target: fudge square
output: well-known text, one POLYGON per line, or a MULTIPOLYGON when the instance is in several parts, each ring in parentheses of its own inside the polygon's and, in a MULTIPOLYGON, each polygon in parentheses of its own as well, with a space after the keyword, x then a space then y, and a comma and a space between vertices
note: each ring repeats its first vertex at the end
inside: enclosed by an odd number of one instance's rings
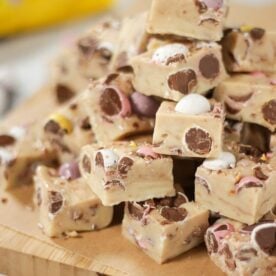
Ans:
POLYGON ((83 96, 82 102, 84 106, 84 109, 88 115, 94 131, 97 142, 102 143, 107 143, 112 141, 121 139, 127 136, 150 132, 153 130, 154 117, 159 105, 156 100, 150 97, 144 96, 133 90, 131 74, 124 74, 111 74, 106 78, 92 84, 83 96))
POLYGON ((158 263, 163 263, 193 248, 202 243, 204 234, 208 226, 209 211, 205 209, 193 202, 189 202, 186 196, 179 191, 175 197, 168 197, 161 199, 154 199, 142 202, 130 202, 126 203, 124 217, 122 227, 123 236, 127 238, 131 242, 141 249, 158 263))
POLYGON ((126 69, 131 66, 130 61, 131 58, 145 51, 149 39, 149 35, 147 34, 146 29, 147 13, 146 12, 137 15, 133 17, 128 17, 123 20, 122 25, 119 36, 117 46, 111 61, 111 69, 116 70, 126 69))
POLYGON ((258 124, 267 128, 273 133, 276 129, 276 74, 266 74, 258 72, 257 73, 247 74, 240 74, 234 75, 220 83, 215 90, 214 97, 219 101, 224 103, 228 118, 246 122, 258 124))
POLYGON ((152 95, 171 100, 178 101, 185 95, 189 93, 195 93, 204 94, 219 84, 226 76, 224 65, 222 61, 221 47, 216 43, 183 41, 175 42, 171 41, 169 44, 161 45, 154 49, 151 43, 148 51, 133 58, 131 62, 134 72, 134 77, 133 84, 136 90, 146 95, 152 95))
POLYGON ((215 264, 228 275, 271 275, 276 275, 276 221, 265 221, 252 225, 247 225, 224 218, 222 218, 207 230, 205 237, 205 241, 210 257, 215 264))
POLYGON ((56 151, 46 144, 42 144, 36 135, 40 129, 40 124, 34 123, 27 126, 16 126, 3 130, 0 135, 0 169, 1 185, 4 190, 11 189, 21 185, 30 185, 33 181, 33 175, 37 166, 40 164, 44 164, 48 166, 57 166, 58 162, 56 151))
POLYGON ((149 199, 175 195, 175 191, 173 183, 173 172, 172 174, 173 160, 169 157, 164 157, 158 154, 154 153, 150 144, 143 144, 139 146, 132 142, 117 142, 103 148, 96 145, 88 145, 82 148, 80 159, 80 166, 82 174, 86 179, 91 188, 98 196, 104 204, 108 206, 127 201, 141 201, 149 199))
POLYGON ((61 236, 62 234, 66 234, 70 235, 70 232, 83 231, 89 231, 101 229, 109 225, 113 216, 113 208, 109 207, 103 206, 100 200, 92 191, 84 179, 79 177, 80 176, 77 166, 71 162, 62 166, 59 171, 45 167, 39 167, 35 175, 36 195, 35 201, 39 209, 39 225, 47 236, 54 237, 61 236))
POLYGON ((241 155, 236 159, 234 155, 229 152, 223 152, 218 159, 205 160, 201 166, 197 168, 195 184, 195 201, 211 211, 220 213, 221 215, 244 223, 251 224, 255 223, 275 206, 276 202, 276 170, 275 163, 268 159, 265 161, 264 155, 260 158, 251 158, 241 155))
POLYGON ((41 143, 49 145, 51 148, 55 149, 61 162, 69 161, 78 156, 80 151, 81 147, 87 144, 95 142, 95 136, 88 115, 85 110, 83 101, 82 100, 82 94, 80 94, 57 109, 45 119, 41 127, 41 133, 40 135, 41 143))
POLYGON ((105 76, 109 70, 111 59, 117 46, 118 36, 120 28, 120 22, 114 19, 108 19, 99 23, 94 26, 75 41, 68 45, 56 59, 51 66, 51 80, 50 78, 51 87, 54 91, 57 102, 61 104, 67 101, 75 95, 81 92, 87 87, 91 79, 98 79, 105 76))
POLYGON ((154 151, 159 154, 172 155, 182 157, 201 157, 199 158, 215 157, 219 156, 222 148, 223 134, 224 112, 222 105, 218 103, 211 105, 207 99, 200 95, 195 94, 191 94, 184 97, 177 105, 172 102, 163 102, 160 107, 157 113, 153 137, 154 151))
POLYGON ((269 32, 261 28, 252 27, 248 26, 243 26, 238 29, 228 30, 222 41, 223 51, 223 55, 226 67, 229 72, 253 72, 257 71, 276 72, 275 60, 276 62, 276 32, 269 32))
POLYGON ((149 33, 160 34, 170 34, 203 40, 219 41, 223 35, 223 30, 227 9, 227 1, 223 0, 173 0, 169 1, 165 0, 153 0, 148 19, 147 29, 149 33))

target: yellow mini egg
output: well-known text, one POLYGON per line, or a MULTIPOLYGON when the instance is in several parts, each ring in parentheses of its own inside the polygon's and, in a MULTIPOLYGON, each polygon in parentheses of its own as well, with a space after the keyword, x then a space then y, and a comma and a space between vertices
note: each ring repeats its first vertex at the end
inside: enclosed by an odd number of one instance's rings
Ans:
POLYGON ((50 120, 51 120, 55 122, 65 131, 69 134, 73 131, 73 127, 72 123, 68 118, 63 115, 59 114, 53 114, 50 116, 50 120))
POLYGON ((249 25, 243 25, 240 27, 240 31, 243 32, 249 32, 255 27, 253 27, 249 25))

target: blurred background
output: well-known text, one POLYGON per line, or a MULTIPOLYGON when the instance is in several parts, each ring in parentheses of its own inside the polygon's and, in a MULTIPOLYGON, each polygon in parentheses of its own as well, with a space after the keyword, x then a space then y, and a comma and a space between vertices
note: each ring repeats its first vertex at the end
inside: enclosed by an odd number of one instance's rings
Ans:
MULTIPOLYGON (((14 106, 19 103, 46 84, 49 68, 49 64, 63 47, 99 19, 111 15, 118 15, 123 14, 136 2, 149 0, 83 0, 79 1, 75 0, 0 0, 0 115, 6 112, 4 94, 7 90, 15 95, 11 100, 14 106)), ((276 4, 276 0, 229 0, 236 2, 253 5, 256 12, 259 5, 271 4, 276 4)))

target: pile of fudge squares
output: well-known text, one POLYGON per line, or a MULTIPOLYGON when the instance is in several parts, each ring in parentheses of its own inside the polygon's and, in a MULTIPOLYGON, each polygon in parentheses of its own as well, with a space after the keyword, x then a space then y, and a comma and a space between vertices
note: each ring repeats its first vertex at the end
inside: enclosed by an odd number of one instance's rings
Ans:
POLYGON ((0 136, 1 184, 6 190, 34 182, 36 192, 34 200, 39 211, 39 226, 48 237, 76 236, 78 232, 99 230, 110 225, 115 207, 124 202, 124 217, 122 223, 122 235, 158 263, 163 263, 205 242, 208 253, 215 264, 229 275, 276 275, 276 50, 276 34, 254 26, 236 26, 226 29, 225 22, 228 11, 227 0, 153 0, 150 11, 121 20, 108 19, 93 27, 66 48, 53 64, 51 81, 52 95, 59 104, 58 108, 44 120, 3 130, 0 136))

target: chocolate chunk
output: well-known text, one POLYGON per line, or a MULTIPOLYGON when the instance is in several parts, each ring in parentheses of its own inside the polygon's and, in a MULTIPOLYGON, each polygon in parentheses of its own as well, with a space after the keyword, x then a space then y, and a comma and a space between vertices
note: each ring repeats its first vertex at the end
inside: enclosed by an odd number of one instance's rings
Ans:
POLYGON ((260 40, 264 37, 265 33, 265 30, 261 28, 254 28, 250 31, 250 35, 253 40, 260 40))
POLYGON ((81 122, 81 126, 80 124, 81 129, 86 130, 91 130, 92 127, 91 126, 90 122, 89 117, 84 118, 81 122))
POLYGON ((203 76, 204 77, 208 79, 212 79, 216 78, 219 74, 220 70, 220 65, 218 59, 212 54, 208 55, 207 55, 202 58, 199 63, 199 69, 201 73, 203 76))
POLYGON ((222 231, 227 231, 228 230, 228 226, 225 224, 223 224, 221 225, 215 229, 215 232, 222 231))
POLYGON ((185 135, 185 141, 189 149, 190 150, 200 155, 202 155, 206 154, 210 152, 212 147, 212 139, 209 134, 209 133, 201 129, 197 128, 191 128, 185 135))
POLYGON ((263 186, 263 184, 262 183, 258 183, 253 181, 249 181, 251 182, 248 182, 238 188, 237 190, 238 194, 242 189, 247 188, 262 188, 263 186))
POLYGON ((261 180, 265 180, 264 181, 268 179, 269 177, 263 173, 262 169, 260 168, 262 167, 257 167, 254 169, 254 173, 255 177, 261 180))
POLYGON ((180 193, 177 193, 177 195, 174 199, 173 205, 175 206, 173 207, 178 207, 185 203, 187 203, 187 198, 185 197, 186 196, 180 193))
POLYGON ((208 9, 207 5, 202 1, 200 0, 195 0, 195 5, 197 6, 198 10, 198 11, 200 14, 205 13, 208 9))
POLYGON ((187 70, 183 70, 171 75, 170 76, 168 80, 168 85, 170 88, 170 89, 178 91, 184 95, 190 93, 188 92, 192 92, 192 90, 197 84, 197 78, 196 74, 193 70, 189 69, 187 70))
POLYGON ((2 134, 4 135, 0 135, 0 147, 4 147, 12 145, 16 142, 16 140, 13 136, 2 134))
POLYGON ((257 256, 257 251, 255 249, 251 248, 246 248, 244 249, 240 249, 235 256, 238 260, 247 262, 251 260, 252 258, 257 256))
POLYGON ((170 65, 171 63, 175 63, 183 61, 185 61, 185 55, 183 54, 177 54, 173 56, 172 56, 167 59, 166 65, 170 65))
POLYGON ((225 263, 226 265, 229 269, 231 271, 235 270, 236 266, 236 264, 234 260, 233 259, 233 255, 228 245, 229 244, 225 244, 221 250, 220 253, 224 255, 225 257, 225 263))
POLYGON ((112 73, 108 75, 105 80, 104 83, 105 84, 109 85, 110 84, 116 79, 120 76, 119 75, 118 73, 112 73))
MULTIPOLYGON (((167 197, 160 199, 156 199, 156 201, 155 199, 157 206, 162 207, 162 206, 165 207, 173 207, 174 200, 173 197, 167 197)), ((175 207, 177 207, 176 205, 175 207)))
POLYGON ((204 18, 206 19, 202 19, 199 25, 204 25, 205 23, 209 23, 214 25, 218 25, 219 23, 219 21, 213 18, 204 18))
POLYGON ((102 47, 97 50, 100 54, 102 57, 103 58, 107 61, 110 61, 112 57, 113 53, 114 52, 112 52, 108 49, 104 47, 102 47))
POLYGON ((248 156, 253 158, 254 159, 258 159, 262 156, 262 152, 256 148, 252 146, 248 145, 244 145, 243 144, 239 145, 239 153, 244 154, 248 156))
POLYGON ((257 231, 255 236, 255 240, 258 245, 262 251, 269 255, 276 256, 276 222, 274 225, 268 224, 270 225, 265 226, 258 230, 257 231))
POLYGON ((207 234, 206 238, 207 242, 207 246, 208 252, 209 254, 213 253, 217 253, 218 251, 218 243, 215 236, 212 232, 213 231, 208 231, 207 234))
POLYGON ((119 114, 122 108, 122 104, 119 96, 117 92, 112 88, 106 88, 103 92, 100 98, 100 102, 99 102, 101 109, 105 114, 109 116, 113 116, 119 114))
POLYGON ((86 56, 88 56, 93 55, 96 50, 98 46, 98 42, 97 39, 90 37, 86 37, 81 39, 78 41, 78 47, 82 54, 86 56))
POLYGON ((44 131, 47 132, 55 134, 59 134, 61 130, 60 125, 56 122, 52 120, 50 120, 45 124, 44 129, 44 131))
POLYGON ((271 135, 270 131, 266 128, 262 126, 256 124, 248 123, 243 123, 243 127, 241 133, 241 143, 243 144, 252 146, 254 148, 259 151, 259 154, 261 154, 269 152, 270 148, 270 139, 271 135))
POLYGON ((107 190, 120 188, 121 190, 125 190, 125 188, 121 181, 119 180, 109 180, 111 181, 107 181, 104 185, 104 189, 107 190))
POLYGON ((140 205, 136 204, 136 207, 134 204, 136 203, 127 203, 127 206, 129 214, 135 219, 137 220, 141 220, 143 217, 144 211, 140 205))
POLYGON ((120 159, 118 166, 118 170, 120 175, 126 175, 131 168, 133 166, 134 162, 131 158, 127 157, 124 157, 120 159))
POLYGON ((49 191, 48 194, 49 203, 49 207, 48 208, 50 213, 53 214, 57 213, 61 208, 63 204, 63 199, 62 194, 56 191, 49 191))
POLYGON ((262 109, 263 116, 265 120, 271 124, 276 124, 276 100, 274 99, 265 104, 262 109))
POLYGON ((72 89, 71 90, 68 86, 61 84, 57 84, 55 89, 56 93, 57 100, 59 104, 62 104, 68 101, 72 98, 73 98, 75 94, 72 89))
POLYGON ((82 160, 82 166, 83 168, 86 173, 91 173, 91 163, 90 158, 86 155, 85 155, 82 160))
POLYGON ((38 206, 40 206, 42 202, 41 188, 39 186, 36 190, 36 202, 38 206))
POLYGON ((187 216, 187 210, 184 208, 179 208, 163 207, 160 212, 161 216, 163 216, 169 222, 174 222, 183 221, 187 216))
POLYGON ((225 244, 221 250, 221 252, 224 256, 225 254, 225 257, 229 259, 233 258, 233 255, 228 245, 229 244, 225 244))
POLYGON ((230 99, 237 102, 246 102, 250 99, 252 98, 253 94, 254 93, 249 93, 249 94, 242 96, 229 96, 230 99))
POLYGON ((246 233, 251 233, 257 226, 267 223, 267 221, 262 221, 264 222, 255 223, 257 224, 248 225, 242 228, 241 231, 241 232, 246 233))
POLYGON ((209 195, 211 192, 211 191, 208 184, 206 180, 200 177, 196 177, 195 184, 198 185, 202 185, 205 189, 206 187, 206 189, 209 195))

